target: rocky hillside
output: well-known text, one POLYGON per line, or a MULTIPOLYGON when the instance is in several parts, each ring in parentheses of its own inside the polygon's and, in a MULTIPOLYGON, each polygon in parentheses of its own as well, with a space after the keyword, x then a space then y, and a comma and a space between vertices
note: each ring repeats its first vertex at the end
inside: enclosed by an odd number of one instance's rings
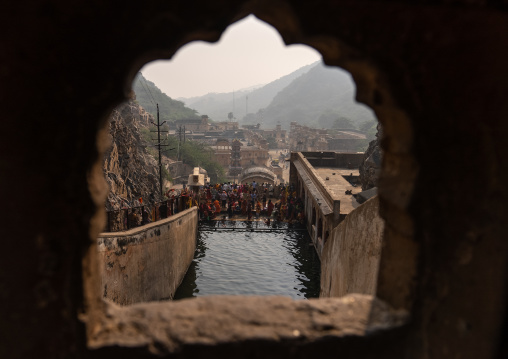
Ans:
POLYGON ((180 119, 196 119, 201 117, 197 115, 197 110, 186 107, 183 102, 171 98, 164 93, 152 82, 148 80, 140 73, 138 73, 133 84, 133 90, 136 95, 136 101, 148 112, 155 116, 157 115, 156 102, 159 106, 160 118, 161 122, 166 121, 170 123, 180 119))
POLYGON ((262 112, 257 114, 258 118, 249 119, 254 123, 259 122, 266 124, 266 128, 273 127, 279 122, 284 128, 289 128, 290 122, 294 121, 307 126, 319 128, 332 128, 335 119, 343 117, 350 120, 357 127, 364 122, 376 120, 373 111, 366 106, 355 101, 355 86, 350 74, 341 69, 327 66, 322 63, 318 63, 307 72, 296 79, 276 95, 272 102, 262 112))
POLYGON ((109 129, 112 146, 106 153, 104 159, 104 173, 110 189, 106 204, 106 210, 117 208, 123 201, 130 205, 135 205, 140 196, 147 203, 151 194, 157 195, 159 191, 159 178, 157 161, 147 152, 140 133, 140 128, 146 126, 151 117, 138 104, 131 100, 121 105, 114 110, 110 118, 109 129))
POLYGON ((377 124, 377 130, 376 139, 370 142, 367 150, 365 151, 363 160, 359 168, 360 180, 362 186, 362 190, 367 190, 377 186, 377 183, 381 166, 381 160, 382 154, 380 146, 381 131, 381 125, 377 124))

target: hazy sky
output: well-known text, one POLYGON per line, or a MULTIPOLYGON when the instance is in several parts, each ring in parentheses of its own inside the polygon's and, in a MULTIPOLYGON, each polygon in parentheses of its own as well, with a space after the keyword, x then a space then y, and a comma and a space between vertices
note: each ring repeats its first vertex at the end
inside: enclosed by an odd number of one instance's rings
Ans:
POLYGON ((151 81, 171 98, 200 96, 212 92, 229 92, 257 85, 268 83, 292 72, 301 67, 321 59, 321 55, 316 51, 308 46, 298 45, 285 46, 279 34, 274 28, 251 15, 228 27, 218 42, 212 44, 200 41, 188 44, 179 50, 171 60, 158 61, 152 62, 144 66, 141 71, 146 78, 151 81))

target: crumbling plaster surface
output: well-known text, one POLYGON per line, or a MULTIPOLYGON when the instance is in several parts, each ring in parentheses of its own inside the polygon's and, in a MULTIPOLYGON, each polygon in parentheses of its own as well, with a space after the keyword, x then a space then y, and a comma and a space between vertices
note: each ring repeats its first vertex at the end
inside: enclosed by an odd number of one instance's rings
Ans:
MULTIPOLYGON (((213 296, 162 303, 143 304, 121 307, 111 304, 107 306, 105 319, 100 329, 89 337, 89 346, 98 351, 91 353, 93 357, 100 357, 101 353, 109 351, 99 349, 117 344, 126 347, 146 347, 153 355, 175 354, 191 358, 192 347, 202 346, 214 354, 214 347, 218 347, 231 345, 235 346, 250 342, 258 344, 258 351, 242 352, 240 356, 246 358, 255 357, 275 344, 281 345, 277 350, 284 357, 291 353, 290 346, 304 346, 304 344, 319 341, 347 342, 347 338, 365 336, 380 332, 387 328, 396 328, 404 324, 408 314, 404 311, 391 309, 387 304, 371 296, 355 294, 340 298, 301 300, 297 301, 284 297, 269 297, 213 296)), ((294 357, 304 357, 302 352, 294 357)))
MULTIPOLYGON (((149 0, 125 3, 50 0, 45 2, 10 2, 0 14, 0 28, 6 36, 0 39, 0 95, 3 119, 0 134, 0 196, 4 205, 2 227, 7 246, 0 253, 1 357, 27 358, 77 357, 87 355, 86 334, 100 333, 105 316, 99 288, 95 239, 104 224, 103 202, 106 192, 99 165, 104 143, 95 139, 112 109, 127 98, 134 75, 147 61, 171 57, 182 45, 196 39, 216 41, 228 25, 250 13, 274 25, 287 43, 305 43, 319 50, 328 65, 340 66, 350 71, 357 85, 357 99, 373 108, 384 129, 382 144, 384 156, 379 184, 380 212, 386 223, 378 283, 377 295, 396 308, 408 308, 412 319, 403 334, 391 330, 391 339, 369 346, 374 337, 337 341, 333 338, 317 342, 289 343, 285 357, 312 352, 322 357, 384 357, 447 358, 454 354, 463 358, 483 358, 506 357, 507 345, 503 345, 503 325, 506 321, 508 245, 506 238, 508 163, 508 102, 505 97, 508 92, 508 16, 502 2, 443 1, 407 3, 391 1, 279 1, 196 0, 192 2, 149 0), (356 342, 356 352, 346 350, 346 343, 356 342)), ((197 357, 222 348, 221 357, 234 356, 253 348, 248 341, 208 347, 196 346, 189 349, 197 357)), ((104 348, 110 355, 149 356, 146 346, 131 345, 104 348)), ((258 356, 276 357, 282 347, 276 342, 266 342, 258 356)), ((113 326, 111 335, 122 330, 113 326)))
POLYGON ((351 293, 357 293, 375 295, 384 227, 384 223, 379 214, 379 200, 376 196, 351 212, 332 232, 329 239, 324 246, 321 257, 321 286, 320 297, 339 297, 351 293))
POLYGON ((124 232, 110 233, 100 233, 98 240, 99 266, 102 296, 118 304, 125 305, 142 302, 172 299, 194 257, 196 247, 198 218, 197 207, 193 207, 163 220, 124 232))

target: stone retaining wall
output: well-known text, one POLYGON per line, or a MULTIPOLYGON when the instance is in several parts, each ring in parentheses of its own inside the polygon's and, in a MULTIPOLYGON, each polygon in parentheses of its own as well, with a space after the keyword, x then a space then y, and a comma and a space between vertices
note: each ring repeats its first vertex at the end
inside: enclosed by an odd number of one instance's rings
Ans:
POLYGON ((197 234, 197 208, 194 207, 163 220, 124 232, 108 233, 101 233, 98 238, 99 266, 102 296, 119 304, 126 305, 141 302, 171 299, 182 280, 194 256, 197 234))
POLYGON ((376 290, 378 271, 381 252, 382 237, 384 228, 384 222, 379 215, 379 200, 377 195, 353 211, 333 230, 329 240, 325 243, 321 257, 321 284, 320 297, 338 297, 353 293, 367 294, 374 295, 376 290))

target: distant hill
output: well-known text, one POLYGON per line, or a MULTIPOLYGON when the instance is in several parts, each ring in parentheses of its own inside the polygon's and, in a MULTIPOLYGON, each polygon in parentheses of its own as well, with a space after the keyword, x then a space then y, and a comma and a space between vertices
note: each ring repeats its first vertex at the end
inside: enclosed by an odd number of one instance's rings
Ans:
POLYGON ((261 109, 267 107, 277 94, 294 80, 310 70, 314 66, 319 63, 317 62, 312 64, 305 66, 264 86, 254 89, 248 89, 227 93, 210 93, 203 96, 188 98, 178 98, 182 101, 189 107, 196 109, 200 114, 207 115, 214 121, 226 121, 229 112, 233 112, 235 117, 239 120, 245 116, 246 112, 246 96, 248 96, 248 109, 249 113, 256 113, 261 109))
POLYGON ((142 73, 138 73, 133 84, 133 89, 136 95, 136 100, 142 107, 156 118, 157 111, 154 102, 159 104, 159 116, 161 122, 165 121, 172 122, 179 119, 192 119, 199 118, 197 111, 187 107, 183 102, 172 99, 164 93, 152 82, 143 77, 142 73))
POLYGON ((331 128, 337 118, 348 118, 357 128, 362 122, 376 120, 373 111, 366 106, 354 101, 355 86, 349 74, 342 70, 319 63, 307 72, 293 81, 275 96, 272 102, 263 110, 254 115, 250 115, 245 119, 245 123, 261 123, 266 128, 274 127, 279 122, 284 128, 289 128, 290 122, 295 121, 301 124, 319 128, 331 128))

